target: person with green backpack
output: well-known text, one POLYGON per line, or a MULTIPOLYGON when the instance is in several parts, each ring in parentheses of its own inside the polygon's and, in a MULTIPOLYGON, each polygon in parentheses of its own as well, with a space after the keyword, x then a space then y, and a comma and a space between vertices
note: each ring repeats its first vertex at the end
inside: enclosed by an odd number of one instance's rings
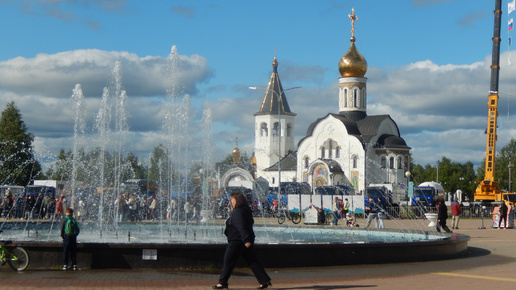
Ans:
POLYGON ((76 220, 73 216, 73 209, 70 207, 65 210, 65 217, 61 223, 61 236, 63 240, 63 270, 69 270, 67 269, 77 270, 76 245, 77 247, 77 237, 79 234, 80 230, 76 220), (70 258, 72 263, 71 268, 68 268, 68 262, 70 258))

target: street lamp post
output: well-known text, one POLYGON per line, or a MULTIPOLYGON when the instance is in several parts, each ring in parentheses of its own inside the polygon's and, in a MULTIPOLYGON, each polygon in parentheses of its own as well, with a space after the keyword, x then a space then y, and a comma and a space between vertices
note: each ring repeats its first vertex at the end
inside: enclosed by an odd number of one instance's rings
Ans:
POLYGON ((279 94, 275 91, 271 89, 267 89, 256 87, 249 87, 249 89, 254 90, 263 90, 267 92, 270 91, 276 96, 278 109, 277 108, 278 120, 277 134, 278 138, 278 206, 281 207, 281 112, 282 102, 281 95, 286 91, 300 88, 300 86, 295 86, 297 87, 293 87, 280 91, 279 94))
POLYGON ((410 180, 411 175, 412 175, 410 171, 408 169, 405 173, 405 175, 407 179, 407 204, 406 208, 407 212, 407 217, 408 215, 408 209, 410 198, 413 193, 412 192, 410 180))
POLYGON ((512 170, 514 167, 514 166, 511 162, 510 158, 509 157, 509 162, 508 166, 509 172, 509 185, 508 190, 509 188, 509 194, 512 190, 512 170))

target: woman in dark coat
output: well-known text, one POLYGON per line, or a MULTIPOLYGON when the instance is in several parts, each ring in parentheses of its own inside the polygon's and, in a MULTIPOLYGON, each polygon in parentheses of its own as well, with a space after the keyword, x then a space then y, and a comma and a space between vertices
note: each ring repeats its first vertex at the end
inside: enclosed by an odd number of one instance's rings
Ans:
POLYGON ((263 267, 258 260, 254 248, 255 235, 253 229, 254 220, 247 200, 241 192, 234 192, 230 194, 233 210, 230 216, 226 221, 226 225, 225 234, 228 240, 228 244, 225 252, 223 264, 223 270, 219 278, 219 283, 211 288, 216 289, 228 289, 228 281, 237 262, 239 257, 242 256, 249 266, 260 284, 257 289, 265 289, 271 286, 270 278, 265 271, 263 267))
POLYGON ((443 198, 439 198, 438 201, 438 207, 437 226, 436 228, 438 232, 441 232, 441 228, 448 233, 450 233, 451 232, 449 228, 447 227, 446 222, 447 217, 448 219, 447 207, 445 203, 443 198))

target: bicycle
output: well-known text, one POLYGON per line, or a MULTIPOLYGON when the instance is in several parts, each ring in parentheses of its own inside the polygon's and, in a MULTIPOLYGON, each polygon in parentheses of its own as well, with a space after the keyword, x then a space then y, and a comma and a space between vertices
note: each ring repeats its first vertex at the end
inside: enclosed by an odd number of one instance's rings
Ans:
POLYGON ((291 220, 295 224, 299 224, 301 220, 301 216, 299 213, 291 212, 286 209, 281 209, 276 212, 276 217, 278 218, 278 222, 279 224, 283 224, 284 223, 286 219, 291 220))
POLYGON ((16 246, 6 247, 6 245, 11 244, 11 241, 2 241, 0 244, 0 262, 3 266, 7 262, 11 268, 16 271, 22 271, 26 269, 29 263, 29 258, 28 254, 24 248, 16 246))

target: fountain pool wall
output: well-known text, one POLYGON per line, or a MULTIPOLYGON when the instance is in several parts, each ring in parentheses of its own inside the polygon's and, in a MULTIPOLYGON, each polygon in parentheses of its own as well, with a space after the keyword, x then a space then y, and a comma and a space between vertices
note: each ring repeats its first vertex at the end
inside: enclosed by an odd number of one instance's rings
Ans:
MULTIPOLYGON (((282 267, 302 267, 346 265, 439 260, 458 257, 467 254, 468 236, 458 234, 444 235, 436 232, 411 230, 397 231, 392 230, 384 231, 358 229, 354 230, 329 228, 312 228, 254 227, 257 234, 256 250, 264 266, 269 268, 282 267), (276 240, 263 241, 265 235, 276 237, 276 240)), ((149 235, 147 239, 137 238, 134 231, 131 238, 118 236, 117 241, 110 242, 103 237, 97 237, 96 241, 90 240, 85 242, 81 233, 78 246, 78 267, 99 269, 106 268, 221 268, 226 244, 219 225, 213 232, 220 238, 216 238, 207 232, 200 229, 194 232, 191 227, 187 230, 183 227, 186 232, 179 234, 187 237, 183 240, 173 236, 166 242, 158 242, 149 235)), ((38 241, 15 240, 15 244, 22 246, 28 251, 31 258, 30 269, 60 267, 62 256, 61 242, 57 240, 46 241, 38 234, 38 241)), ((246 266, 241 259, 238 266, 246 266)))

